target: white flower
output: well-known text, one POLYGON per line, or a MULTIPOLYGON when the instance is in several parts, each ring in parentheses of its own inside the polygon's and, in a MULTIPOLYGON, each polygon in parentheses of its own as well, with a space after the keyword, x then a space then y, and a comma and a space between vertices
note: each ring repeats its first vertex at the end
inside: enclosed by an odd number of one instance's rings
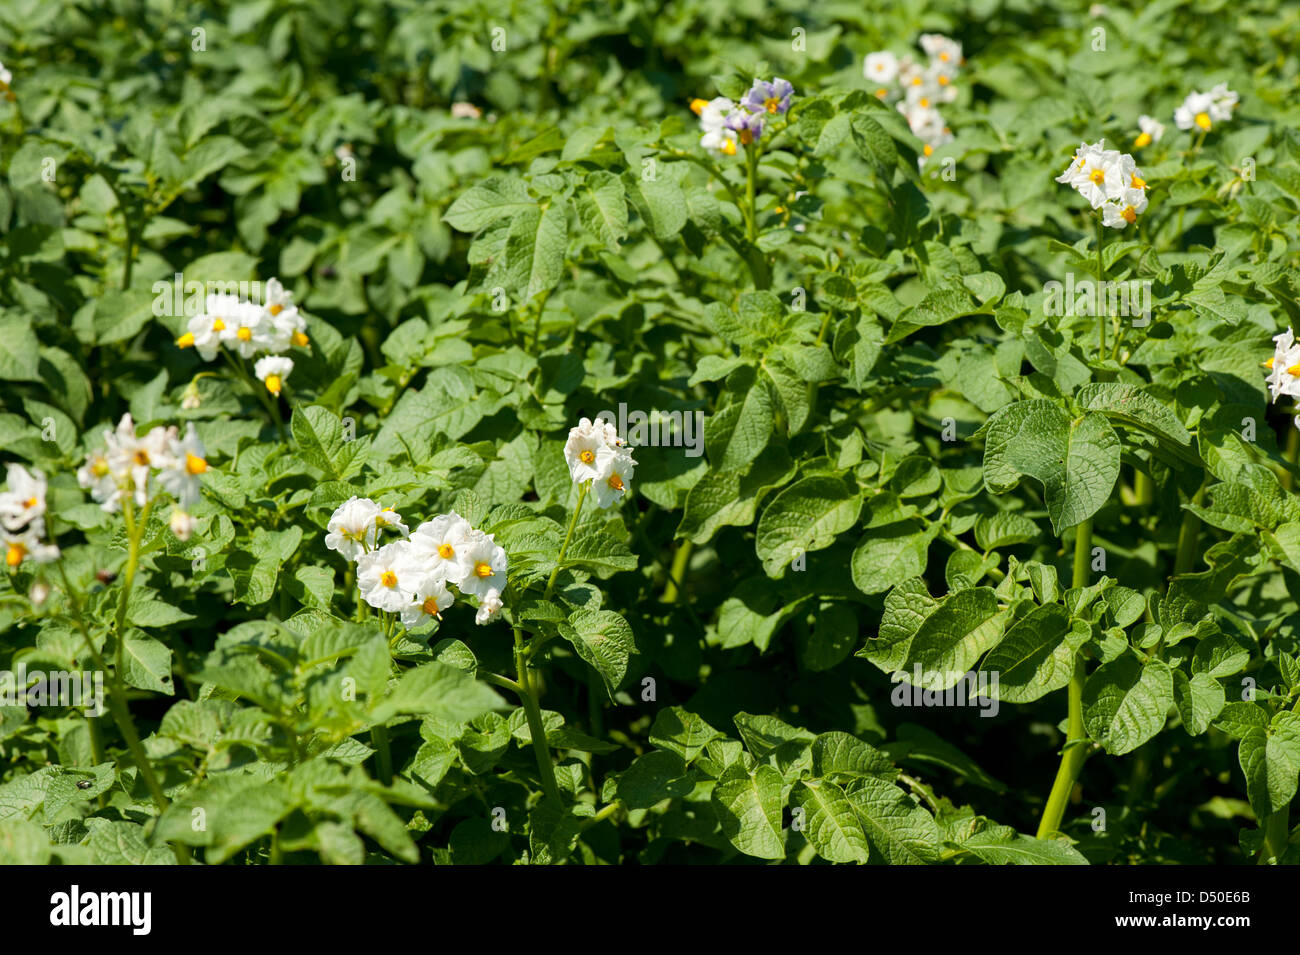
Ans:
POLYGON ((222 293, 208 295, 208 313, 221 318, 224 326, 221 336, 222 343, 246 359, 254 357, 258 352, 270 350, 273 340, 273 329, 262 306, 242 301, 236 296, 222 293))
MULTIPOLYGON (((121 488, 109 465, 105 450, 90 452, 82 467, 77 472, 78 483, 81 487, 90 490, 92 498, 108 513, 116 512, 120 504, 121 488)), ((106 437, 113 432, 105 431, 106 437)))
POLYGON ((1194 126, 1202 130, 1208 131, 1212 127, 1214 119, 1211 112, 1215 107, 1215 102, 1210 95, 1193 90, 1175 111, 1174 117, 1176 126, 1182 130, 1190 130, 1194 126))
POLYGON ((419 579, 413 590, 413 600, 411 605, 401 610, 401 620, 408 630, 423 625, 429 618, 439 616, 441 612, 453 603, 454 598, 447 588, 445 581, 425 572, 419 579))
POLYGON ((489 589, 486 594, 481 597, 475 619, 476 625, 486 625, 496 618, 503 606, 499 590, 489 589))
POLYGON ((409 536, 409 528, 403 521, 402 516, 389 505, 381 508, 374 518, 377 533, 387 529, 394 530, 399 533, 405 538, 409 536))
POLYGON ((6 552, 5 563, 10 568, 17 568, 25 559, 38 563, 45 563, 58 559, 60 552, 58 546, 43 543, 42 539, 44 532, 43 521, 35 522, 19 533, 0 531, 0 540, 3 544, 6 552))
POLYGON ((106 461, 121 490, 134 492, 134 499, 137 507, 143 507, 149 499, 149 480, 152 470, 170 467, 174 461, 171 453, 172 435, 162 427, 154 427, 142 438, 136 437, 133 419, 129 413, 123 416, 115 433, 106 433, 106 461))
POLYGON ((700 118, 700 127, 704 133, 700 141, 701 147, 718 151, 726 155, 735 155, 740 141, 738 133, 728 125, 728 118, 739 109, 733 101, 725 97, 718 97, 703 104, 698 110, 700 118))
POLYGON ((190 422, 183 440, 174 433, 169 433, 169 446, 164 463, 160 465, 159 482, 177 501, 184 508, 191 508, 199 501, 201 490, 200 476, 207 472, 209 466, 206 460, 206 450, 195 429, 194 423, 190 422))
POLYGON ((1165 129, 1164 125, 1149 115, 1141 115, 1138 119, 1140 133, 1134 144, 1135 148, 1142 148, 1152 143, 1159 142, 1163 135, 1165 129))
POLYGON ((409 542, 404 540, 390 543, 357 558, 357 578, 362 599, 377 609, 395 613, 409 609, 416 600, 417 592, 428 589, 430 574, 422 569, 412 553, 409 542))
POLYGON ((1119 195, 1104 202, 1102 206, 1103 224, 1108 227, 1122 229, 1136 221, 1137 216, 1146 210, 1148 202, 1144 189, 1127 187, 1123 189, 1119 195))
POLYGON ((257 378, 263 382, 267 390, 273 395, 278 397, 282 390, 284 383, 292 372, 294 364, 291 358, 277 355, 269 355, 261 358, 255 363, 254 372, 257 378))
POLYGON ((327 547, 339 553, 348 561, 355 561, 376 545, 378 534, 376 519, 382 509, 371 499, 353 496, 335 510, 328 523, 325 541, 327 547))
POLYGON ((610 507, 619 501, 628 491, 636 462, 626 450, 607 447, 600 452, 597 463, 600 475, 592 484, 592 488, 597 506, 603 509, 610 507))
POLYGON ((919 39, 920 46, 928 56, 941 63, 959 65, 962 61, 962 44, 959 42, 940 34, 922 34, 919 39))
POLYGON ((453 118, 467 118, 476 119, 482 116, 481 110, 471 102, 461 101, 453 103, 450 109, 450 113, 453 118))
POLYGON ((597 463, 598 454, 603 449, 609 447, 607 424, 603 421, 593 422, 584 416, 578 425, 570 430, 564 449, 564 453, 572 480, 579 483, 598 478, 600 473, 597 463))
POLYGON ((0 525, 11 531, 21 530, 34 520, 42 522, 46 509, 47 481, 39 470, 29 471, 19 464, 10 463, 7 468, 8 490, 0 494, 0 525))
POLYGON ((282 352, 292 346, 305 347, 310 343, 305 333, 306 323, 293 301, 292 294, 288 292, 275 277, 266 282, 266 301, 264 305, 266 326, 269 331, 270 344, 269 351, 282 352))
POLYGON ((1273 403, 1282 395, 1294 398, 1300 398, 1300 345, 1297 344, 1293 330, 1288 327, 1287 331, 1274 337, 1275 347, 1274 356, 1263 365, 1270 370, 1267 382, 1273 403))
POLYGON ((1230 119, 1238 102, 1238 94, 1234 91, 1228 89, 1226 83, 1219 83, 1211 89, 1207 95, 1210 97, 1210 118, 1215 122, 1223 122, 1230 119))
POLYGON ((461 592, 484 598, 490 590, 503 591, 507 582, 508 560, 505 550, 494 543, 492 536, 474 529, 464 540, 458 553, 457 559, 461 566, 461 580, 458 585, 461 592))
POLYGON ((899 64, 898 58, 890 51, 878 51, 869 54, 865 57, 863 70, 865 78, 882 88, 890 86, 898 78, 899 64))
POLYGON ((465 570, 458 560, 458 551, 473 531, 469 522, 453 511, 420 524, 410 536, 413 547, 422 554, 438 578, 459 585, 463 579, 465 570))
POLYGON ((48 599, 50 592, 50 587, 42 581, 36 579, 33 583, 29 591, 29 599, 34 607, 39 607, 48 599))
POLYGON ((192 534, 195 526, 194 518, 187 512, 181 509, 176 509, 171 514, 169 520, 169 527, 173 534, 181 541, 187 541, 192 534))
MULTIPOLYGON (((220 347, 226 327, 224 320, 218 316, 204 312, 189 319, 187 323, 187 332, 177 339, 176 343, 180 348, 195 347, 203 361, 210 361, 214 359, 220 347)), ((210 302, 214 296, 209 296, 210 302)))

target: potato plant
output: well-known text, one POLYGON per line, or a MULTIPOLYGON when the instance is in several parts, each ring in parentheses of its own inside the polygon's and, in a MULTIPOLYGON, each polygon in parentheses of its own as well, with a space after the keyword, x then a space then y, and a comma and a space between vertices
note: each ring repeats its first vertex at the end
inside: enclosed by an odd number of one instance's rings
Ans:
POLYGON ((1300 343, 1297 10, 1278 0, 1120 5, 931 2, 899 5, 347 0, 321 4, 201 0, 11 0, 0 13, 0 459, 7 471, 0 497, 0 861, 44 864, 737 864, 1296 864, 1300 841, 1290 810, 1300 775, 1300 343))

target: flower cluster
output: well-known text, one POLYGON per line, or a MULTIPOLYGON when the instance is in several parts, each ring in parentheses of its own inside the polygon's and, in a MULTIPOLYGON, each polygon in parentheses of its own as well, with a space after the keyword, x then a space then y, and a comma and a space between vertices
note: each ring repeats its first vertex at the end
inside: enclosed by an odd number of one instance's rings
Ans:
POLYGON ((56 545, 44 543, 47 483, 41 471, 29 471, 21 465, 10 463, 7 469, 8 490, 0 493, 0 540, 4 541, 6 553, 5 562, 7 567, 16 568, 26 559, 41 563, 57 559, 60 552, 56 545))
POLYGON ((188 512, 198 501, 201 493, 201 476, 209 470, 204 446, 191 421, 183 437, 176 427, 153 427, 143 438, 138 436, 130 413, 123 415, 116 429, 104 431, 104 447, 90 453, 77 474, 78 482, 106 512, 113 513, 121 509, 125 500, 142 509, 157 497, 160 490, 171 495, 179 506, 173 511, 169 523, 177 537, 185 541, 192 533, 193 521, 188 512))
POLYGON ((569 433, 564 450, 566 460, 572 480, 580 484, 589 482, 598 507, 607 508, 618 502, 628 491, 636 463, 625 443, 611 422, 599 419, 594 422, 584 417, 569 433))
POLYGON ((1134 149, 1140 149, 1161 140, 1165 130, 1165 126, 1153 117, 1144 114, 1138 117, 1139 134, 1134 140, 1134 149))
POLYGON ((273 395, 278 395, 294 366, 292 360, 282 354, 292 347, 307 347, 306 320, 292 300, 292 296, 277 279, 273 278, 266 283, 266 299, 263 303, 249 302, 227 292, 211 292, 206 296, 204 311, 188 320, 186 332, 177 339, 177 345, 183 348, 194 347, 204 361, 212 361, 223 346, 246 360, 260 356, 255 365, 254 372, 273 395))
POLYGON ((700 142, 700 146, 731 156, 736 155, 738 146, 748 146, 761 139, 767 116, 787 113, 794 90, 792 83, 778 77, 769 82, 756 78, 750 89, 738 104, 727 97, 718 97, 711 100, 695 99, 690 106, 700 118, 700 127, 703 132, 700 142))
POLYGON ((907 121, 913 134, 923 141, 924 157, 932 155, 935 149, 951 141, 953 137, 937 107, 953 101, 958 94, 954 82, 963 60, 961 43, 939 34, 923 34, 918 40, 929 61, 923 66, 910 53, 899 57, 889 51, 878 51, 867 55, 864 62, 864 76, 875 85, 874 93, 881 100, 897 104, 897 108, 907 121))
POLYGON ((327 526, 326 545, 357 565, 357 579, 361 598, 378 610, 399 614, 403 624, 411 630, 438 616, 455 600, 448 587, 455 586, 462 595, 477 597, 476 623, 483 626, 493 620, 503 607, 501 596, 507 581, 508 558, 504 549, 494 543, 493 535, 474 529, 467 520, 454 512, 434 517, 411 532, 399 513, 370 499, 353 497, 336 509, 327 526), (400 535, 396 540, 380 544, 385 531, 400 535))
POLYGON ((16 95, 11 88, 12 76, 11 72, 4 67, 3 63, 0 63, 0 92, 8 102, 12 102, 16 100, 16 95))
POLYGON ((1208 132, 1216 122, 1224 122, 1230 119, 1238 101, 1237 93, 1228 89, 1226 83, 1219 83, 1206 94, 1193 90, 1175 111, 1174 115, 1175 123, 1180 130, 1189 130, 1195 127, 1208 132))
POLYGON ((1137 216, 1146 210, 1148 203, 1146 192, 1147 185, 1131 155, 1104 148, 1104 139, 1093 145, 1081 144, 1068 167, 1056 180, 1072 187, 1088 200, 1093 209, 1102 209, 1102 223, 1108 227, 1122 229, 1136 221, 1137 216))
MULTIPOLYGON (((1270 370, 1267 381, 1270 393, 1270 400, 1275 403, 1282 395, 1300 401, 1300 343, 1297 343, 1293 329, 1288 328, 1287 331, 1274 337, 1275 349, 1274 356, 1264 363, 1264 367, 1270 370)), ((1300 429, 1300 415, 1295 422, 1300 429)))

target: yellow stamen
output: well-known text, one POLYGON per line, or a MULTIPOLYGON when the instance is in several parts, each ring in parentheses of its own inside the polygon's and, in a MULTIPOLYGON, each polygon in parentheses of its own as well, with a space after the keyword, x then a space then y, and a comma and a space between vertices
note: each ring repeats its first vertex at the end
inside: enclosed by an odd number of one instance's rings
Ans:
POLYGON ((1136 212, 1132 206, 1127 206, 1121 213, 1122 218, 1127 222, 1131 224, 1135 222, 1137 216, 1136 212))
POLYGON ((1194 120, 1195 124, 1203 130, 1210 131, 1212 124, 1211 119, 1208 113, 1202 112, 1195 115, 1194 120))
POLYGON ((939 59, 944 62, 948 62, 950 59, 950 54, 945 51, 939 53, 939 59))
POLYGON ((1090 181, 1099 186, 1104 183, 1105 173, 1103 169, 1099 168, 1094 170, 1089 176, 1090 181))
POLYGON ((930 104, 930 101, 928 97, 922 97, 919 101, 919 105, 923 108, 929 108, 930 104))
POLYGON ((268 391, 277 397, 281 393, 282 385, 282 380, 280 375, 272 374, 265 379, 265 385, 268 391))
POLYGON ((1151 135, 1143 131, 1135 140, 1134 144, 1135 148, 1143 148, 1151 143, 1152 139, 1151 135))
POLYGON ((922 79, 920 76, 916 76, 911 80, 911 85, 918 86, 922 84, 922 79))
POLYGON ((390 589, 396 587, 398 582, 396 574, 390 570, 388 571, 384 571, 380 579, 381 585, 390 589))
POLYGON ((929 157, 933 154, 934 150, 933 146, 929 144, 924 144, 923 148, 923 152, 925 156, 929 157))
POLYGON ((176 339, 176 345, 181 348, 187 348, 193 346, 195 342, 195 336, 191 333, 187 332, 176 339))
POLYGON ((422 611, 426 614, 431 615, 438 615, 438 607, 436 599, 433 596, 426 598, 421 607, 422 611))
POLYGON ((942 86, 946 86, 950 84, 950 79, 944 75, 940 75, 938 78, 938 83, 942 86))
POLYGON ((696 98, 691 101, 690 108, 697 115, 702 114, 703 109, 707 106, 708 101, 700 98, 696 98))
POLYGON ((188 473, 192 475, 198 475, 204 473, 208 470, 209 466, 205 459, 192 453, 187 452, 185 466, 188 473))
POLYGON ((26 553, 26 547, 22 543, 14 542, 8 546, 6 557, 6 564, 10 567, 17 567, 22 561, 26 553))
POLYGON ((1131 178, 1131 187, 1137 189, 1145 189, 1147 185, 1144 179, 1135 174, 1131 178))
POLYGON ((764 100, 764 105, 767 112, 774 114, 778 112, 780 104, 780 99, 770 97, 764 100))
POLYGON ((888 94, 888 90, 882 87, 877 89, 875 95, 879 98, 885 98, 888 94))
POLYGON ((223 320, 219 317, 213 319, 212 330, 215 332, 225 331, 226 326, 223 320))
POLYGON ((250 341, 252 337, 252 330, 246 326, 243 326, 238 329, 235 336, 241 341, 246 342, 250 341))
POLYGON ((625 488, 624 482, 619 474, 615 472, 611 474, 607 481, 608 486, 614 490, 621 491, 625 488))
POLYGON ((269 308, 269 312, 273 317, 278 315, 283 310, 283 306, 279 304, 272 304, 269 308))
POLYGON ((487 578, 493 576, 493 571, 491 567, 488 563, 480 561, 474 566, 474 574, 480 578, 487 578))
POLYGON ((150 458, 147 451, 143 449, 139 449, 134 454, 133 459, 137 465, 146 466, 150 464, 150 458))
POLYGON ((101 457, 95 459, 91 466, 91 471, 94 476, 99 477, 103 477, 109 473, 109 468, 105 459, 101 457))
POLYGON ((736 144, 734 140, 729 139, 724 142, 722 149, 722 152, 727 155, 732 156, 736 155, 736 144))
POLYGON ((298 331, 293 334, 292 341, 295 346, 302 347, 307 347, 310 343, 310 339, 305 333, 298 331))
POLYGON ((1267 360, 1266 362, 1262 363, 1262 367, 1266 368, 1271 370, 1274 366, 1275 362, 1275 357, 1267 360))
POLYGON ((1300 362, 1291 366, 1286 369, 1287 373, 1293 376, 1300 376, 1300 362))
POLYGON ((454 558, 455 554, 454 548, 450 545, 445 543, 438 547, 438 555, 444 559, 450 559, 454 558))

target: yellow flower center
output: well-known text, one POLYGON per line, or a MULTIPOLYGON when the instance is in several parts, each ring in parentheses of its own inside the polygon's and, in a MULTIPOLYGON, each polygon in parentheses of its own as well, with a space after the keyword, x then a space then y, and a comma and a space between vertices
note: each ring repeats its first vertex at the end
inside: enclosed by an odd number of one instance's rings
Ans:
POLYGON ((19 542, 12 542, 8 547, 6 557, 6 564, 10 567, 16 567, 21 563, 26 553, 26 546, 19 542))
POLYGON ((251 341, 252 336, 252 332, 250 328, 243 326, 238 329, 235 336, 241 341, 246 342, 251 341))
POLYGON ((773 97, 765 98, 764 105, 767 112, 774 114, 778 112, 780 105, 780 99, 773 97))
POLYGON ((734 140, 728 139, 723 143, 722 152, 727 155, 732 156, 736 155, 736 144, 734 140))
POLYGON ((919 76, 915 76, 911 81, 911 85, 918 86, 922 84, 922 78, 919 76))
POLYGON ((298 331, 293 334, 292 339, 293 344, 299 347, 305 347, 309 345, 310 341, 309 337, 305 333, 298 331))
POLYGON ((945 75, 940 75, 938 78, 938 83, 942 86, 946 86, 950 84, 950 79, 945 75))
POLYGON ((192 453, 187 452, 185 464, 186 470, 190 475, 198 475, 206 472, 209 466, 205 459, 192 453))
POLYGON ((1300 362, 1291 366, 1286 369, 1287 373, 1293 376, 1300 376, 1300 362))
POLYGON ((939 59, 944 62, 948 62, 950 59, 950 54, 945 51, 939 54, 939 59))
POLYGON ((1152 142, 1152 138, 1150 134, 1143 132, 1135 139, 1135 148, 1142 148, 1148 145, 1152 142))
POLYGON ((269 307, 269 311, 272 316, 277 316, 283 310, 283 306, 277 303, 278 304, 273 304, 269 307))
POLYGON ((1122 218, 1127 222, 1131 224, 1135 222, 1137 215, 1135 210, 1132 206, 1127 206, 1121 213, 1122 218))
POLYGON ((930 104, 930 101, 928 97, 922 97, 919 101, 919 105, 923 108, 929 108, 930 104))
POLYGON ((885 98, 888 94, 888 90, 882 87, 877 89, 875 95, 879 98, 885 98))
POLYGON ((103 477, 109 473, 109 468, 105 459, 101 457, 95 458, 91 466, 91 473, 97 477, 103 477))
POLYGON ((398 582, 396 574, 393 571, 389 570, 382 573, 380 580, 381 585, 390 589, 396 587, 398 582))
POLYGON ((431 596, 424 600, 421 606, 422 611, 426 614, 431 615, 438 615, 438 607, 436 599, 431 596))
POLYGON ((444 559, 450 559, 454 558, 455 554, 454 548, 450 545, 445 543, 438 547, 438 555, 444 559))
POLYGON ((212 330, 215 332, 225 331, 226 326, 223 320, 219 317, 213 319, 212 330))
POLYGON ((1147 185, 1144 179, 1134 173, 1131 180, 1131 187, 1137 189, 1145 189, 1147 185))
POLYGON ((1090 181, 1099 186, 1103 184, 1105 177, 1105 173, 1103 169, 1097 167, 1089 176, 1090 181))
POLYGON ((923 148, 923 152, 925 156, 929 157, 933 154, 934 150, 933 146, 929 144, 924 144, 923 148))
POLYGON ((1211 128, 1212 124, 1210 117, 1208 113, 1202 112, 1195 115, 1194 120, 1195 124, 1202 129, 1207 131, 1211 128))
POLYGON ((1262 364, 1262 367, 1266 368, 1271 370, 1274 366, 1275 362, 1275 357, 1272 357, 1262 364))
POLYGON ((744 145, 750 145, 753 141, 753 132, 746 127, 739 132, 739 136, 740 142, 744 145))
POLYGON ((595 455, 593 451, 589 449, 582 451, 579 456, 580 461, 586 464, 592 464, 595 459, 595 455))
POLYGON ((487 578, 493 576, 493 571, 491 567, 487 562, 479 561, 474 568, 475 575, 480 578, 487 578))
POLYGON ((148 466, 150 463, 150 458, 148 452, 143 449, 139 449, 133 454, 133 459, 136 464, 142 466, 148 466))
POLYGON ((281 376, 274 374, 266 376, 265 385, 268 391, 274 395, 278 396, 281 392, 282 386, 282 381, 281 376))
POLYGON ((191 333, 187 332, 176 339, 177 346, 181 348, 185 348, 193 346, 195 342, 195 336, 191 333))
POLYGON ((615 472, 610 475, 607 481, 608 486, 613 489, 619 491, 623 491, 625 487, 624 483, 620 475, 615 472))
POLYGON ((691 100, 690 109, 697 115, 702 114, 703 110, 707 105, 709 101, 699 98, 691 100))

